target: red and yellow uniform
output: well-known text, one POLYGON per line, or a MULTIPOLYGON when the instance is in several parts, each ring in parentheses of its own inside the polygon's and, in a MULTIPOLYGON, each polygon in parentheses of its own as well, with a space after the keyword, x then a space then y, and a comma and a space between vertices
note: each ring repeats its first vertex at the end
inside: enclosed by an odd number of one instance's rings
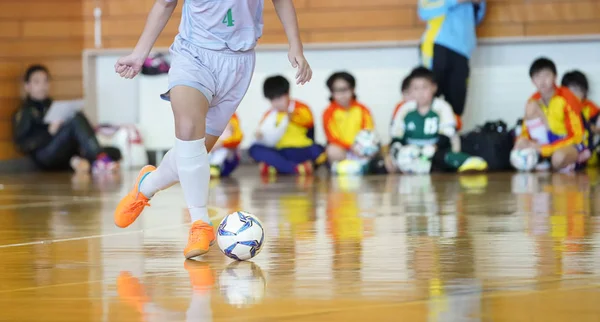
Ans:
MULTIPOLYGON (((591 150, 595 150, 595 135, 592 131, 592 126, 596 125, 600 112, 600 108, 593 102, 587 99, 582 101, 582 115, 584 119, 585 125, 585 139, 584 141, 591 150)), ((598 164, 598 157, 597 153, 592 153, 591 158, 587 161, 588 166, 598 164)))
POLYGON ((374 123, 369 109, 356 101, 352 101, 349 108, 344 108, 333 101, 323 114, 323 124, 328 143, 338 145, 349 150, 354 142, 356 135, 362 130, 370 130, 374 129, 374 123))
POLYGON ((297 101, 290 101, 287 112, 271 109, 264 114, 259 126, 264 138, 250 147, 249 154, 253 159, 259 163, 259 169, 263 175, 282 174, 297 174, 302 175, 312 172, 312 165, 320 165, 326 161, 326 155, 323 148, 314 142, 314 121, 312 112, 307 105, 297 101))
MULTIPOLYGON (((557 87, 553 96, 547 105, 542 101, 540 92, 536 93, 528 100, 538 102, 546 118, 548 126, 548 137, 550 143, 542 146, 541 151, 542 156, 547 157, 551 156, 557 150, 570 145, 577 147, 580 151, 583 144, 584 136, 584 126, 581 115, 582 108, 581 103, 566 87, 557 87)), ((521 136, 531 140, 525 121, 523 122, 521 136)))
POLYGON ((586 99, 587 100, 582 101, 582 112, 583 116, 585 119, 585 121, 591 121, 595 119, 600 113, 600 109, 595 103, 591 101, 586 99))
POLYGON ((231 149, 237 148, 240 144, 243 138, 243 133, 240 126, 238 116, 234 113, 228 124, 228 129, 226 129, 226 133, 228 136, 222 138, 223 147, 231 149))
POLYGON ((308 133, 314 129, 314 122, 313 115, 309 107, 304 103, 297 101, 291 101, 287 112, 283 111, 279 111, 272 109, 266 112, 263 116, 261 123, 272 113, 277 113, 277 123, 281 122, 285 116, 289 115, 289 122, 285 131, 275 147, 276 149, 293 148, 305 148, 311 146, 314 142, 308 133))

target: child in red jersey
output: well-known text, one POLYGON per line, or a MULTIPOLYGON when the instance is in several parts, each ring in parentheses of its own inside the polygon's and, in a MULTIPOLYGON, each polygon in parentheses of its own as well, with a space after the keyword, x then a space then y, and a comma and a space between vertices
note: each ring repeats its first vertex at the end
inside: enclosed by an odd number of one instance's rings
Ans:
MULTIPOLYGON (((598 134, 600 134, 600 128, 598 122, 599 121, 600 109, 597 105, 588 98, 589 90, 589 84, 586 76, 581 71, 575 70, 566 73, 562 78, 561 85, 568 88, 576 96, 581 100, 582 104, 581 112, 585 127, 585 140, 584 142, 591 151, 596 151, 598 143, 598 134)), ((597 153, 593 153, 592 158, 588 163, 597 164, 597 153)))
POLYGON ((515 151, 530 148, 535 148, 542 157, 542 161, 537 170, 553 169, 567 171, 575 169, 576 164, 584 162, 590 155, 584 143, 584 128, 581 113, 581 102, 567 87, 556 87, 556 80, 557 75, 555 63, 546 58, 539 58, 530 66, 530 76, 538 91, 530 98, 526 106, 522 132, 515 145, 515 151))

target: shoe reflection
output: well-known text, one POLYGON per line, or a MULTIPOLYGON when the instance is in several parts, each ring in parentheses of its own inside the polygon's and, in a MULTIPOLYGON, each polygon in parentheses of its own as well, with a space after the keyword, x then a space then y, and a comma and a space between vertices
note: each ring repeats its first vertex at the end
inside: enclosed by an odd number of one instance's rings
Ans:
POLYGON ((183 267, 188 273, 192 291, 187 309, 183 312, 183 307, 179 306, 181 310, 166 309, 166 307, 178 307, 179 298, 173 297, 166 298, 159 296, 155 299, 157 292, 151 289, 160 285, 144 285, 140 279, 128 271, 121 271, 117 279, 117 291, 120 301, 141 316, 141 321, 189 321, 204 322, 213 321, 212 310, 212 301, 222 301, 237 308, 246 308, 262 302, 266 292, 266 279, 262 270, 256 263, 247 261, 241 262, 233 262, 224 268, 218 276, 218 288, 215 287, 216 275, 208 262, 192 260, 186 260, 183 267), (216 289, 220 291, 221 298, 213 298, 213 292, 216 289))

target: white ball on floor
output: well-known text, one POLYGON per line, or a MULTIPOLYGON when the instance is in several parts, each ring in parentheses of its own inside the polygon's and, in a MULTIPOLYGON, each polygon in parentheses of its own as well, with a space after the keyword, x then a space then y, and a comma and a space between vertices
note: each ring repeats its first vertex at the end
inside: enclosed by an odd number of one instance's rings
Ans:
POLYGON ((378 136, 376 132, 368 130, 361 130, 356 136, 353 145, 353 149, 360 152, 362 156, 369 157, 373 156, 379 151, 379 147, 380 141, 378 136))
POLYGON ((217 242, 219 247, 224 254, 229 257, 236 260, 241 261, 250 259, 254 257, 261 251, 264 241, 264 230, 261 222, 255 215, 239 211, 228 215, 222 220, 217 230, 217 242))
POLYGON ((538 163, 539 159, 539 155, 537 151, 531 148, 516 150, 511 151, 510 158, 511 165, 516 169, 520 171, 529 171, 533 170, 538 163))

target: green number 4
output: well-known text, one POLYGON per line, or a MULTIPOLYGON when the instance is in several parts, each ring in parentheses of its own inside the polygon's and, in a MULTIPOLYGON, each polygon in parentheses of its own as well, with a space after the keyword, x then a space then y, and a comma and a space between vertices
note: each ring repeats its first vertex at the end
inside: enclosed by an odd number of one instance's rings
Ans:
POLYGON ((231 27, 235 25, 234 24, 235 20, 233 20, 232 10, 230 8, 227 12, 226 16, 223 19, 222 23, 227 25, 227 27, 231 27))

